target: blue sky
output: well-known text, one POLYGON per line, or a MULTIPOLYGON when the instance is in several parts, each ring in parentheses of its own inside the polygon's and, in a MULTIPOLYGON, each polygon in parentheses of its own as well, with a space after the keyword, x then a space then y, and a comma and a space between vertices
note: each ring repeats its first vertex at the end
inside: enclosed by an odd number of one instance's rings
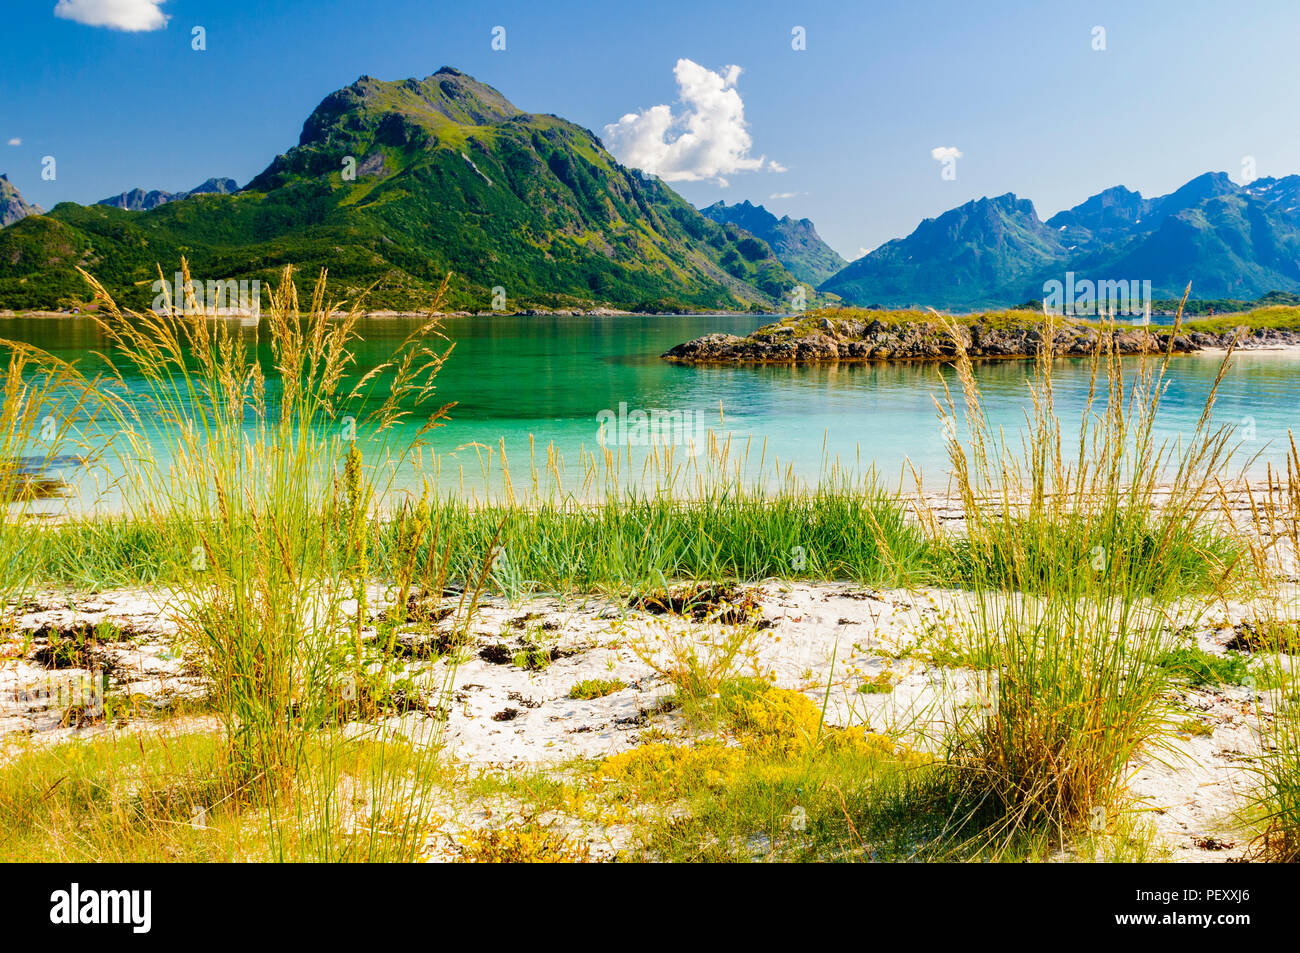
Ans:
MULTIPOLYGON (((848 258, 911 231, 920 220, 971 199, 1011 191, 1034 202, 1043 218, 1113 184, 1162 195, 1203 171, 1223 170, 1240 182, 1247 155, 1260 176, 1300 172, 1300 128, 1291 105, 1300 101, 1300 72, 1294 64, 1300 5, 1291 0, 1227 3, 1180 2, 861 2, 747 0, 741 3, 444 2, 440 0, 292 0, 258 3, 165 0, 165 28, 128 32, 54 16, 55 0, 6 5, 7 51, 0 68, 0 167, 29 200, 48 207, 65 200, 87 203, 136 186, 180 191, 215 175, 247 181, 296 141, 303 121, 325 95, 365 74, 396 80, 453 65, 494 86, 524 110, 557 114, 603 134, 607 125, 662 104, 679 120, 693 108, 680 100, 674 69, 682 58, 720 75, 731 65, 751 146, 735 171, 671 183, 695 204, 749 199, 777 213, 812 218, 823 237, 848 258), (943 179, 935 148, 959 149, 954 178, 943 179), (192 27, 206 30, 206 51, 191 50, 192 27), (55 181, 40 177, 44 156, 57 160, 55 181), (804 27, 807 49, 792 50, 793 27, 804 27), (505 27, 505 50, 492 50, 494 26, 505 27), (1105 50, 1092 49, 1097 26, 1105 29, 1105 50), (746 171, 760 155, 768 160, 760 171, 746 171)), ((59 0, 86 20, 107 3, 150 5, 150 0, 59 0)))

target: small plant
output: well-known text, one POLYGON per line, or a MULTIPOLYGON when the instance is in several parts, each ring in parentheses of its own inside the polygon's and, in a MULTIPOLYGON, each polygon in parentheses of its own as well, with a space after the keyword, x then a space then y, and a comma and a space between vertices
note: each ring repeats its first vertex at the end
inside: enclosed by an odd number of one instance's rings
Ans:
POLYGON ((511 660, 516 667, 531 671, 540 671, 546 669, 554 661, 562 655, 561 651, 556 647, 545 645, 542 636, 542 630, 538 627, 529 630, 524 639, 525 643, 523 648, 514 653, 511 660))
POLYGON ((707 743, 694 746, 651 742, 605 759, 597 768, 596 777, 621 782, 643 797, 669 799, 680 796, 688 790, 702 784, 708 786, 721 784, 726 776, 740 768, 746 758, 743 750, 714 743, 707 743))
POLYGON ((1193 737, 1209 737, 1213 735, 1214 731, 1213 727, 1200 720, 1193 718, 1187 718, 1177 724, 1177 731, 1181 734, 1193 737))
POLYGON ((516 652, 512 657, 512 662, 516 667, 531 671, 541 671, 548 667, 553 660, 552 650, 536 647, 527 647, 516 652))
POLYGON ((720 687, 718 707, 725 720, 748 748, 785 754, 794 754, 816 746, 821 736, 823 724, 822 712, 810 698, 801 692, 775 687, 765 679, 741 678, 726 682, 720 687))
POLYGON ((79 624, 63 629, 51 626, 34 633, 33 637, 44 636, 46 642, 33 653, 33 660, 47 668, 55 669, 72 668, 91 668, 100 660, 96 650, 101 644, 120 642, 126 635, 114 622, 106 621, 95 625, 79 624))
POLYGON ((746 669, 757 673, 757 652, 754 644, 759 630, 755 624, 711 625, 678 627, 668 622, 653 636, 645 632, 631 639, 629 644, 634 653, 646 664, 673 683, 679 693, 689 698, 701 698, 713 694, 724 682, 737 677, 746 669))
POLYGON ((586 679, 575 684, 569 689, 568 698, 578 700, 590 700, 607 696, 621 690, 626 687, 626 683, 619 679, 586 679))
POLYGON ((885 671, 866 679, 857 691, 864 694, 887 694, 893 692, 896 682, 892 673, 885 671))
POLYGON ((763 617, 758 590, 715 584, 693 584, 669 590, 660 590, 633 597, 629 606, 655 614, 671 614, 690 618, 697 622, 711 622, 728 625, 739 625, 756 622, 763 617))
POLYGON ((462 835, 460 861, 470 863, 557 863, 589 862, 590 858, 590 846, 584 842, 576 842, 568 836, 533 823, 499 828, 490 828, 474 830, 462 835))
POLYGON ((1157 664, 1176 678, 1184 680, 1194 687, 1242 684, 1249 673, 1246 659, 1238 653, 1230 652, 1222 656, 1214 655, 1194 647, 1184 647, 1165 652, 1156 659, 1157 664))

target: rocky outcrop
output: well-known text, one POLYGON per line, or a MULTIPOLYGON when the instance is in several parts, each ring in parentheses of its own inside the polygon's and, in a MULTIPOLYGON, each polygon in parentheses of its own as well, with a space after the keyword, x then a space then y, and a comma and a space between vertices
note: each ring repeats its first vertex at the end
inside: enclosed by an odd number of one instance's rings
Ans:
POLYGON ((40 206, 27 203, 17 189, 9 181, 6 174, 0 174, 0 227, 4 227, 30 215, 43 214, 44 210, 40 206))
MULTIPOLYGON (((931 361, 952 360, 958 351, 951 333, 936 321, 912 321, 893 323, 816 317, 767 325, 747 337, 714 333, 673 347, 661 357, 668 361, 691 364, 736 364, 931 361)), ((1122 354, 1165 352, 1171 345, 1172 328, 1145 326, 1107 330, 1091 325, 1070 323, 1055 327, 1051 349, 1062 356, 1084 356, 1094 353, 1103 334, 1112 334, 1116 351, 1122 354)), ((983 359, 1032 357, 1038 353, 1043 336, 1042 324, 1028 318, 1023 324, 972 322, 957 328, 970 357, 983 359)), ((1273 347, 1300 344, 1300 330, 1243 327, 1224 332, 1183 329, 1172 340, 1172 351, 1180 353, 1226 347, 1236 339, 1238 348, 1273 347)))

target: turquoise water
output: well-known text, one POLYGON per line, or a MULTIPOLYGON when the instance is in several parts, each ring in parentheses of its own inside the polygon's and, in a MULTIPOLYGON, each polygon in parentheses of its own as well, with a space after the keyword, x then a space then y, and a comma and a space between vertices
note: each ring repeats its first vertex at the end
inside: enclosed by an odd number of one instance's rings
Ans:
MULTIPOLYGON (((496 448, 503 438, 516 486, 526 481, 531 435, 539 463, 552 446, 574 476, 580 454, 600 451, 600 417, 605 412, 605 442, 637 462, 649 451, 632 426, 636 410, 678 413, 684 426, 647 428, 646 437, 677 444, 683 460, 689 455, 689 441, 706 429, 731 438, 734 451, 749 443, 747 472, 771 477, 776 466, 813 479, 833 460, 853 472, 873 467, 893 484, 910 461, 932 488, 946 484, 948 461, 934 400, 953 371, 937 365, 849 365, 813 367, 687 367, 666 363, 658 356, 673 345, 711 331, 746 334, 771 318, 727 316, 536 317, 496 316, 446 319, 445 331, 456 347, 438 381, 437 402, 457 401, 447 426, 433 435, 443 485, 458 485, 463 467, 467 484, 481 486, 479 445, 496 448), (626 428, 619 426, 620 405, 625 405, 626 428)), ((1221 387, 1215 421, 1239 425, 1245 441, 1242 460, 1256 454, 1255 470, 1283 459, 1288 429, 1300 429, 1300 356, 1287 351, 1239 354, 1221 387)), ((1192 431, 1220 363, 1216 356, 1176 357, 1159 427, 1166 437, 1192 431)), ((105 346, 89 319, 0 319, 0 337, 25 340, 67 359, 92 363, 91 352, 105 346)), ((976 367, 985 402, 993 421, 1012 430, 1021 426, 1028 403, 1025 379, 1032 366, 1025 362, 997 362, 976 367)), ((365 322, 357 352, 359 370, 379 364, 416 324, 413 320, 384 318, 365 322)), ((1086 362, 1063 360, 1057 373, 1057 406, 1064 420, 1075 421, 1089 387, 1086 362)), ((255 328, 240 330, 253 339, 255 328)))

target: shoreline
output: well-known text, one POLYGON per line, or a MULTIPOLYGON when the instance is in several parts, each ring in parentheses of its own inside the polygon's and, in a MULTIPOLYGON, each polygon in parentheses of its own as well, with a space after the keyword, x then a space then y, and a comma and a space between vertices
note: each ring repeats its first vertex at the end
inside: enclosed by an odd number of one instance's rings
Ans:
MULTIPOLYGON (((603 306, 595 306, 588 308, 560 308, 530 307, 508 310, 475 310, 437 311, 381 308, 361 311, 360 316, 365 320, 426 318, 431 315, 438 318, 491 317, 743 317, 784 319, 800 317, 800 313, 783 310, 764 311, 736 310, 732 311, 713 309, 694 311, 635 311, 603 306)), ((0 308, 0 320, 25 319, 48 320, 91 317, 97 312, 90 308, 77 311, 40 309, 20 310, 0 308)), ((1185 316, 1183 327, 1206 321, 1218 321, 1237 316, 1246 316, 1251 312, 1235 312, 1227 314, 1185 316)), ((225 309, 208 317, 238 319, 252 317, 249 312, 238 309, 225 309)), ((940 311, 943 315, 959 320, 1000 312, 981 311, 961 312, 940 311)), ((1140 328, 1167 329, 1173 325, 1153 323, 1149 325, 1126 326, 1131 330, 1140 328)), ((864 309, 846 307, 831 309, 826 313, 861 313, 864 309)), ((894 312, 886 310, 864 312, 871 315, 887 316, 894 312)), ((346 310, 335 310, 330 316, 340 318, 348 315, 346 310)), ((1157 316, 1172 319, 1176 315, 1172 312, 1159 312, 1157 316)), ((1026 322, 1026 327, 1038 327, 1037 322, 1026 322)), ((1252 328, 1248 322, 1241 327, 1252 328)), ((1026 310, 1024 314, 1038 314, 1026 310)))
MULTIPOLYGON (((525 317, 636 317, 649 318, 672 317, 737 317, 778 318, 787 316, 789 312, 775 312, 723 311, 713 310, 693 312, 636 312, 612 308, 597 307, 588 309, 548 309, 530 308, 496 311, 457 311, 397 310, 383 309, 359 312, 362 320, 446 318, 525 317)), ((89 310, 75 312, 42 310, 20 311, 0 309, 0 320, 28 319, 51 320, 93 317, 96 312, 89 310)), ((207 315, 214 319, 244 320, 255 316, 243 310, 207 315)), ((341 318, 347 316, 347 311, 333 311, 330 317, 341 318)))

